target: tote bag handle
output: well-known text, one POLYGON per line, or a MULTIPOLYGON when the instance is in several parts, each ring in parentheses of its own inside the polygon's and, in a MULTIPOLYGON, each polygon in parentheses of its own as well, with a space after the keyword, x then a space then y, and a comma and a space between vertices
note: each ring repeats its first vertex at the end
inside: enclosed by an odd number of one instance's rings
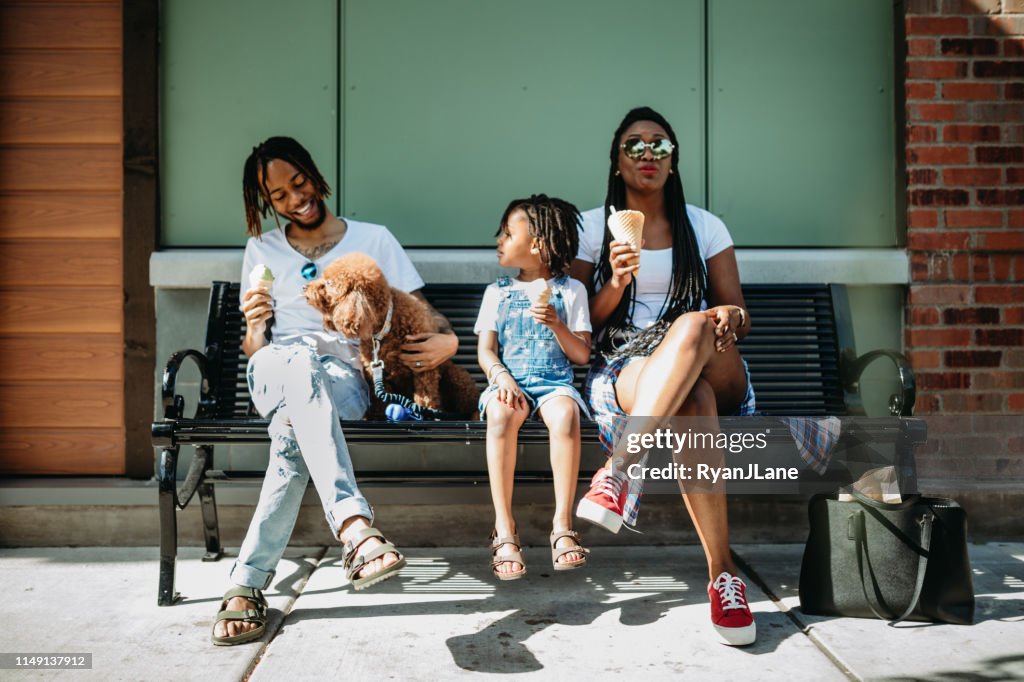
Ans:
MULTIPOLYGON (((917 607, 922 591, 928 564, 933 520, 933 515, 930 510, 925 512, 918 522, 921 531, 920 550, 915 588, 909 605, 903 614, 888 623, 891 627, 907 618, 917 607)), ((864 557, 867 553, 867 542, 865 517, 863 509, 859 509, 850 515, 849 520, 852 532, 850 536, 855 540, 858 569, 862 589, 865 601, 877 618, 888 621, 888 616, 883 615, 874 605, 868 595, 864 567, 864 557)))

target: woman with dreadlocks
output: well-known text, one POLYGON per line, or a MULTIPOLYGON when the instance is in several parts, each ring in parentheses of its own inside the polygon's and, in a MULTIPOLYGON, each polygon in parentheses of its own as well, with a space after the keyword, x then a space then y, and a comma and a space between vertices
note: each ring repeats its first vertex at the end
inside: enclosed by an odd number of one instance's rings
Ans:
POLYGON ((479 399, 479 410, 487 422, 486 448, 490 484, 496 519, 491 537, 492 571, 499 580, 515 580, 527 573, 511 508, 519 427, 530 417, 539 414, 548 427, 556 503, 550 539, 554 571, 565 571, 584 566, 588 552, 571 526, 571 509, 580 465, 580 413, 588 414, 585 403, 574 386, 571 363, 584 364, 590 359, 591 333, 586 288, 566 274, 578 250, 579 211, 570 203, 541 194, 510 202, 504 213, 497 234, 498 265, 520 269, 516 278, 503 277, 486 289, 474 330, 478 335, 478 361, 490 384, 479 399))
MULTIPOLYGON (((720 414, 753 414, 754 398, 745 366, 734 344, 748 334, 752 322, 745 309, 731 237, 722 222, 711 213, 686 203, 678 167, 679 143, 669 123, 657 112, 645 106, 629 111, 613 135, 605 206, 583 213, 579 252, 570 273, 591 289, 590 310, 599 350, 583 390, 600 429, 602 443, 611 456, 610 465, 596 472, 590 490, 580 503, 576 515, 617 532, 623 522, 635 524, 641 481, 626 477, 622 464, 637 458, 627 452, 627 439, 621 437, 628 416, 631 430, 651 432, 672 416, 715 417, 720 414), (629 209, 644 213, 643 246, 639 252, 627 242, 614 240, 606 226, 611 211, 629 209)), ((689 494, 684 491, 685 502, 704 547, 711 581, 708 586, 714 628, 726 644, 742 645, 754 642, 756 630, 730 551, 725 495, 720 493, 689 494)))

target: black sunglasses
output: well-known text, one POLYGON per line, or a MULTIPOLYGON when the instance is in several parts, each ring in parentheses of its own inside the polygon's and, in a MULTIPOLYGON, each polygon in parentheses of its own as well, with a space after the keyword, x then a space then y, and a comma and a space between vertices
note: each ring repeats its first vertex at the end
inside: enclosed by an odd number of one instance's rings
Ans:
POLYGON ((313 262, 308 262, 304 265, 303 265, 300 271, 301 276, 307 281, 311 281, 317 277, 318 273, 317 265, 313 262))

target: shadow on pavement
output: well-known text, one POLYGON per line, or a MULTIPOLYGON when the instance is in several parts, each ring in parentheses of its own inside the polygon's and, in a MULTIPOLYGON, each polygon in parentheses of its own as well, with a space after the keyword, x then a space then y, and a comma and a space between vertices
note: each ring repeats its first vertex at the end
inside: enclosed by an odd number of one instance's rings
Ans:
MULTIPOLYGON (((314 619, 347 619, 510 612, 476 632, 449 637, 445 642, 457 667, 468 671, 502 673, 539 671, 544 667, 524 642, 551 625, 591 627, 600 616, 619 610, 618 623, 629 628, 650 625, 667 616, 672 608, 698 605, 706 620, 710 611, 704 582, 696 584, 672 574, 671 568, 653 572, 616 571, 612 578, 596 578, 594 574, 609 575, 607 567, 597 571, 581 570, 553 576, 550 572, 532 570, 521 580, 498 584, 486 566, 453 567, 441 557, 417 557, 394 579, 371 588, 376 603, 324 608, 303 608, 301 602, 286 619, 281 632, 302 621, 314 619), (407 601, 410 595, 452 595, 450 600, 407 601)), ((759 632, 758 643, 740 650, 753 655, 774 651, 785 638, 799 633, 783 612, 756 613, 759 632)), ((340 558, 326 559, 316 571, 340 570, 340 558)), ((306 590, 303 595, 328 594, 339 590, 306 590)), ((616 638, 634 637, 638 634, 620 630, 615 633, 616 638)), ((682 646, 688 632, 678 632, 679 642, 682 646)))

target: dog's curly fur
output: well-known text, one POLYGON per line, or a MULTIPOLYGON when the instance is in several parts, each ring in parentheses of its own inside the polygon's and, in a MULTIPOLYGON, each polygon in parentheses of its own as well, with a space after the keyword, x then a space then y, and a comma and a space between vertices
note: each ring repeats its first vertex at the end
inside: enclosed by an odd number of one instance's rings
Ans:
MULTIPOLYGON (((390 301, 394 302, 390 331, 381 341, 379 358, 384 364, 385 391, 410 397, 418 405, 440 411, 469 415, 475 412, 478 389, 469 373, 448 360, 434 370, 415 373, 398 359, 406 335, 438 331, 437 323, 426 306, 414 296, 390 286, 376 262, 363 253, 352 253, 339 258, 326 267, 322 278, 308 284, 304 292, 308 302, 322 314, 325 328, 360 340, 360 351, 365 374, 372 393, 372 336, 383 327, 390 301)), ((374 396, 368 417, 372 419, 382 419, 385 406, 374 396)))

